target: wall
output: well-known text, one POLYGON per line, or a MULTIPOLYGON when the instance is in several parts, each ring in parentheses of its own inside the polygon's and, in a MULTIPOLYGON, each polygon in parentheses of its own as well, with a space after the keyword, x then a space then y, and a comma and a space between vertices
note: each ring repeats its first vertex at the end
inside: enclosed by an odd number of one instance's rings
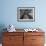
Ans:
POLYGON ((36 28, 39 27, 46 28, 46 7, 45 3, 46 5, 46 0, 0 0, 0 27, 6 27, 10 24, 12 24, 17 28, 23 29, 24 28, 30 28, 28 27, 32 28, 36 28), (25 7, 23 6, 30 7, 35 7, 35 22, 18 22, 17 19, 17 7, 25 7))

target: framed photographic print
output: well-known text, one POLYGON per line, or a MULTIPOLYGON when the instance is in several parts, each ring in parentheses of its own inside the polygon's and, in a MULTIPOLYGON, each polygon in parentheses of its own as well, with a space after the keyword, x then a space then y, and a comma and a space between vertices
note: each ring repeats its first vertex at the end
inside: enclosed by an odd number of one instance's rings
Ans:
POLYGON ((17 10, 17 20, 21 22, 34 22, 35 20, 35 7, 18 7, 17 10))

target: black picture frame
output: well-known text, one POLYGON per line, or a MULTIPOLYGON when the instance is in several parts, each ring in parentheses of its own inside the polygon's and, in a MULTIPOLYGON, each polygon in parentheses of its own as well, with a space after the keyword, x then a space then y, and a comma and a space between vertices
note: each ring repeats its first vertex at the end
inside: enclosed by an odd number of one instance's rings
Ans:
POLYGON ((35 20, 35 7, 18 7, 17 10, 17 21, 20 22, 34 22, 35 20))

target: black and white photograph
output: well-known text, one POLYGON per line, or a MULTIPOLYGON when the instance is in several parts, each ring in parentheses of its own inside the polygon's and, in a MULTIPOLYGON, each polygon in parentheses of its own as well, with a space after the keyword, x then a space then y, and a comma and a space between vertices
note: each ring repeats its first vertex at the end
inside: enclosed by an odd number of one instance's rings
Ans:
POLYGON ((17 10, 17 20, 20 21, 27 22, 25 21, 29 22, 27 21, 31 22, 35 21, 35 7, 18 7, 17 10))

